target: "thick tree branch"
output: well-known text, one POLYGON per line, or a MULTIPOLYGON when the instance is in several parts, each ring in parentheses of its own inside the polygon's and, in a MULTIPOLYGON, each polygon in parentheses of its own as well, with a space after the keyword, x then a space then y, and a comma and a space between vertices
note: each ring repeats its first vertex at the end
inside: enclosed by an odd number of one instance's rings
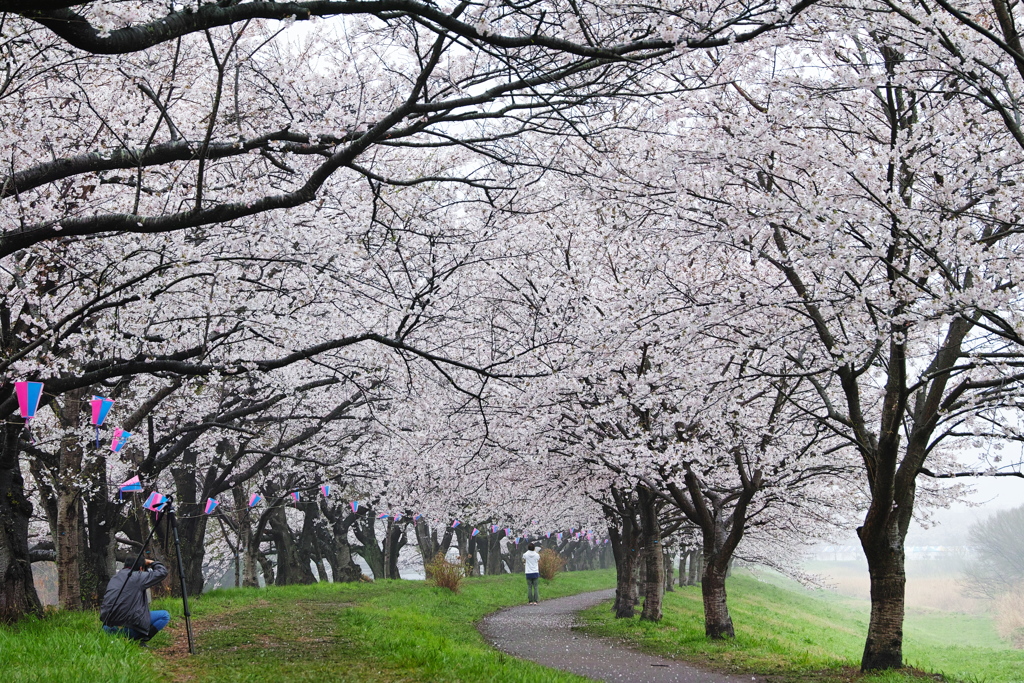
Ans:
MULTIPOLYGON (((637 40, 607 47, 581 44, 535 32, 517 36, 480 32, 475 25, 462 21, 431 4, 414 0, 364 0, 335 2, 324 0, 284 3, 258 1, 234 3, 205 3, 195 10, 173 12, 157 20, 104 32, 91 25, 86 17, 70 9, 72 3, 54 2, 32 3, 22 0, 0 1, 0 11, 17 12, 43 25, 72 45, 87 52, 98 54, 122 54, 136 52, 193 33, 255 19, 297 20, 340 15, 411 16, 440 32, 445 31, 476 42, 503 49, 540 47, 577 56, 622 59, 639 54, 675 49, 675 44, 662 40, 637 40)), ((789 24, 795 16, 817 0, 802 0, 791 7, 781 19, 757 23, 757 15, 746 12, 709 31, 708 37, 687 39, 684 44, 690 48, 710 48, 750 40, 766 32, 789 24), (732 27, 741 22, 756 25, 745 32, 736 33, 732 27)), ((765 7, 761 14, 766 17, 778 16, 773 7, 765 7)))

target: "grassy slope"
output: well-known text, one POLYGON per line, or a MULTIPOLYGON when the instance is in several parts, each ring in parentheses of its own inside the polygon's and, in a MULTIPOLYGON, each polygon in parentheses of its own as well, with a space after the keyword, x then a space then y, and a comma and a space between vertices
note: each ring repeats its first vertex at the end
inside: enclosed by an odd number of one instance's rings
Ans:
MULTIPOLYGON (((468 579, 459 595, 411 581, 383 581, 373 584, 326 584, 263 589, 235 589, 211 592, 191 602, 198 655, 187 656, 180 600, 160 600, 154 607, 172 611, 172 625, 152 641, 149 651, 101 633, 96 613, 58 614, 43 620, 27 620, 14 627, 0 627, 0 680, 7 682, 73 680, 77 682, 164 681, 368 681, 497 681, 578 682, 584 679, 505 656, 490 647, 478 633, 473 623, 488 612, 525 601, 525 583, 520 575, 468 579)), ((562 573, 554 582, 542 582, 541 597, 554 597, 614 586, 614 571, 562 573)))
MULTIPOLYGON (((822 591, 807 592, 790 582, 762 582, 748 576, 734 576, 728 583, 729 604, 738 635, 734 642, 710 642, 704 639, 700 587, 679 588, 666 595, 665 619, 658 625, 614 619, 604 605, 585 613, 589 632, 623 638, 653 652, 707 663, 718 668, 782 675, 788 680, 846 680, 859 663, 868 621, 866 605, 822 591)), ((1001 644, 985 647, 980 643, 999 643, 987 618, 953 613, 927 613, 908 616, 905 628, 905 660, 913 666, 958 680, 997 682, 1024 681, 1024 654, 1001 644)), ((905 677, 890 675, 863 679, 896 681, 905 677)))
MULTIPOLYGON (((485 643, 472 624, 486 613, 524 601, 522 577, 504 576, 468 580, 459 596, 411 581, 217 591, 192 602, 199 655, 186 655, 180 600, 162 600, 158 606, 173 611, 172 627, 154 639, 150 651, 100 633, 95 613, 57 614, 44 620, 27 620, 14 627, 0 627, 0 677, 5 682, 74 680, 83 682, 160 681, 432 681, 579 681, 583 679, 503 656, 485 643)), ((713 667, 779 675, 786 680, 848 680, 859 658, 867 623, 865 604, 824 592, 807 592, 779 579, 768 583, 738 575, 729 582, 730 603, 739 636, 733 643, 710 643, 704 639, 699 588, 681 589, 667 595, 665 620, 658 625, 616 621, 604 605, 587 613, 591 631, 625 638, 658 653, 706 662, 713 667)), ((989 621, 983 617, 946 613, 922 613, 907 618, 905 654, 908 662, 923 669, 970 681, 1024 681, 1024 654, 1004 646, 983 647, 996 641, 989 621)), ((561 574, 555 582, 542 586, 542 597, 553 597, 613 586, 612 571, 561 574)), ((904 677, 890 675, 876 680, 899 681, 904 677)))
POLYGON ((98 615, 94 612, 65 613, 58 612, 42 620, 26 619, 11 627, 0 626, 0 679, 7 683, 74 681, 105 683, 123 683, 160 680, 158 663, 153 657, 133 643, 120 638, 112 638, 100 631, 98 615))

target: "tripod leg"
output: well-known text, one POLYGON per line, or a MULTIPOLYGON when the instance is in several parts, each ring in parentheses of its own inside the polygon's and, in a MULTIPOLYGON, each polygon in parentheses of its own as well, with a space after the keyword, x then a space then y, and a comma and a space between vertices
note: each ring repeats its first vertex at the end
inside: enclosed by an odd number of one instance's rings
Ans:
POLYGON ((191 624, 187 590, 184 574, 184 569, 181 554, 181 547, 175 513, 172 507, 168 512, 169 522, 172 528, 180 582, 183 603, 183 607, 189 650, 190 654, 195 655, 194 638, 191 624))

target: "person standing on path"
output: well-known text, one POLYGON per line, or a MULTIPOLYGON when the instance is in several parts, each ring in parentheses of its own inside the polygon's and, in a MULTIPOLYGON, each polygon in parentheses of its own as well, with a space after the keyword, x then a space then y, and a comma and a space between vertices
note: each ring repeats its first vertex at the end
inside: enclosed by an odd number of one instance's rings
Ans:
POLYGON ((104 631, 113 635, 121 635, 145 644, 160 630, 169 623, 170 613, 164 610, 149 610, 146 593, 147 589, 164 580, 168 574, 166 566, 156 560, 144 559, 137 566, 130 558, 126 565, 110 579, 101 605, 100 614, 104 631))
POLYGON ((528 604, 539 604, 538 586, 539 578, 539 563, 540 555, 535 550, 535 544, 529 543, 527 552, 523 554, 528 591, 528 604))

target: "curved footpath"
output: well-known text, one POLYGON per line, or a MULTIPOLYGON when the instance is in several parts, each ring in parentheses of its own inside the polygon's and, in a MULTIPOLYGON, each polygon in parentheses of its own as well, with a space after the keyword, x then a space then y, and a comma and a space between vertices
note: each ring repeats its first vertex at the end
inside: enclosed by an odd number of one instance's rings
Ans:
POLYGON ((665 659, 627 648, 610 639, 593 637, 572 630, 575 613, 614 597, 614 589, 543 601, 538 605, 524 605, 510 608, 488 615, 479 624, 480 631, 496 648, 511 655, 594 679, 619 683, 749 683, 758 679, 751 676, 731 676, 704 671, 679 661, 665 659))

